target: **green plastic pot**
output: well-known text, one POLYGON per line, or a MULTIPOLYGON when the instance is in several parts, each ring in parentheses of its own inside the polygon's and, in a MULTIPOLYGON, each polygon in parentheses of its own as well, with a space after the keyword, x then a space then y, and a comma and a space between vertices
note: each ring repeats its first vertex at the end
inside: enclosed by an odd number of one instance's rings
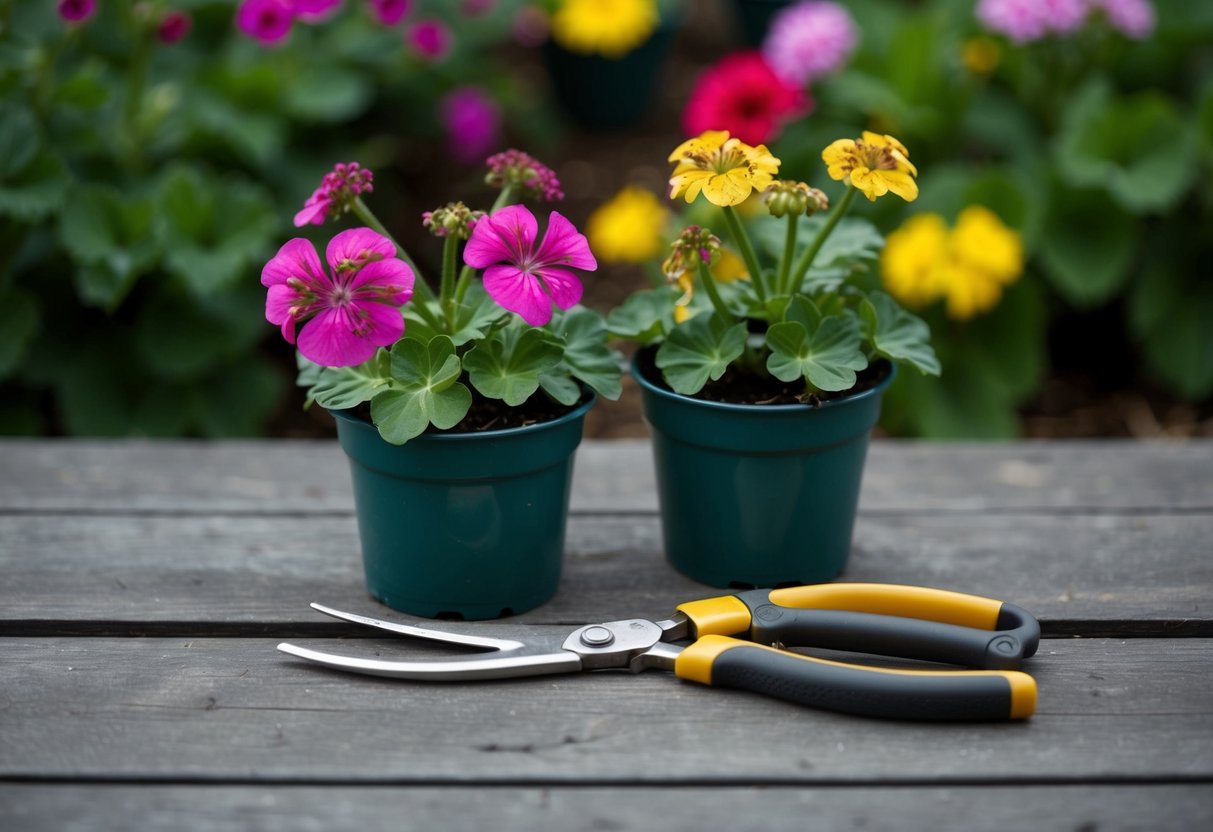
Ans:
POLYGON ((556 420, 519 428, 475 433, 425 433, 400 446, 385 442, 370 422, 348 411, 334 411, 340 445, 349 458, 367 587, 373 598, 396 610, 430 618, 489 619, 520 613, 543 604, 555 594, 560 577, 574 453, 581 440, 584 417, 596 399, 592 398, 556 420))
POLYGON ((646 42, 619 58, 608 58, 600 55, 571 52, 550 40, 544 44, 544 57, 554 92, 563 109, 581 125, 588 128, 615 130, 631 127, 641 121, 649 109, 658 76, 672 41, 675 23, 667 21, 657 28, 646 42))
POLYGON ((673 567, 693 579, 715 587, 747 588, 823 582, 841 574, 848 558, 870 432, 879 417, 882 394, 894 376, 893 368, 875 388, 818 405, 745 405, 703 401, 674 393, 659 379, 646 377, 643 367, 652 365, 639 352, 632 362, 632 374, 641 388, 645 415, 651 427, 666 556, 673 567))

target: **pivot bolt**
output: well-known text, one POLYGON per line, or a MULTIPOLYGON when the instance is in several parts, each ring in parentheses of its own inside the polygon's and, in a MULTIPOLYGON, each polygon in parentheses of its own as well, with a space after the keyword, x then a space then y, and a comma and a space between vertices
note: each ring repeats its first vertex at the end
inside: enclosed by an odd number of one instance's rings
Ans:
POLYGON ((614 640, 614 635, 608 628, 600 626, 592 626, 584 630, 580 636, 582 643, 588 646, 603 646, 611 644, 614 640))

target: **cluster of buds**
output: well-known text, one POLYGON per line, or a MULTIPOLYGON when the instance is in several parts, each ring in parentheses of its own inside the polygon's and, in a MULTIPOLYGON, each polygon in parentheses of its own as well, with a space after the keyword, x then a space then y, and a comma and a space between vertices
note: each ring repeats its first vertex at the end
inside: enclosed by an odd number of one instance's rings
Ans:
POLYGON ((810 216, 818 212, 827 210, 829 206, 828 198, 821 190, 811 187, 803 182, 788 180, 777 180, 771 184, 764 194, 764 200, 771 215, 777 217, 802 214, 810 216))
POLYGON ((432 211, 427 211, 422 214, 423 225, 433 234, 438 237, 452 236, 465 240, 469 238, 477 222, 485 216, 485 212, 469 209, 463 202, 451 202, 432 211))
POLYGON ((697 271, 699 264, 710 265, 718 258, 721 250, 721 240, 708 230, 697 225, 691 225, 684 229, 679 236, 671 245, 671 252, 662 265, 663 272, 668 281, 675 283, 680 281, 684 274, 693 274, 697 271))
POLYGON ((525 152, 511 149, 491 156, 485 161, 490 170, 485 179, 487 184, 502 189, 509 187, 517 187, 527 196, 548 201, 558 201, 564 198, 560 182, 552 170, 525 152))
POLYGON ((302 210, 295 215, 294 222, 295 226, 300 227, 309 224, 321 225, 328 218, 336 218, 349 211, 357 198, 364 193, 370 193, 373 189, 373 173, 356 162, 337 164, 332 171, 325 175, 321 184, 306 201, 302 210))

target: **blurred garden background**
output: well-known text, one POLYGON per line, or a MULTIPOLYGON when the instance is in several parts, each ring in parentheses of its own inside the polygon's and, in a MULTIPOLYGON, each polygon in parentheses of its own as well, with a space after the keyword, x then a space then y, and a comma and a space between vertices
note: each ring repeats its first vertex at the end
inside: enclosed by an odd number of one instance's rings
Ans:
MULTIPOLYGON (((488 208, 483 159, 510 146, 524 149, 556 170, 566 197, 557 208, 588 233, 601 267, 586 279, 585 303, 605 313, 659 275, 664 250, 691 216, 665 197, 669 152, 687 136, 713 126, 768 145, 783 162, 782 176, 826 186, 822 147, 865 130, 896 135, 919 170, 920 199, 855 205, 887 235, 869 276, 928 320, 944 370, 939 379, 903 372, 885 398, 884 430, 891 435, 945 437, 1213 435, 1213 34, 1213 2, 1186 0, 839 0, 835 2, 591 0, 0 0, 0 434, 107 436, 328 436, 332 422, 320 408, 303 411, 292 349, 265 320, 261 267, 293 235, 324 241, 317 226, 291 222, 334 163, 356 161, 375 173, 368 203, 427 274, 435 274, 441 249, 423 228, 420 215, 458 196, 488 208)), ((643 436, 638 399, 630 382, 620 402, 601 402, 586 425, 588 437, 643 436)))

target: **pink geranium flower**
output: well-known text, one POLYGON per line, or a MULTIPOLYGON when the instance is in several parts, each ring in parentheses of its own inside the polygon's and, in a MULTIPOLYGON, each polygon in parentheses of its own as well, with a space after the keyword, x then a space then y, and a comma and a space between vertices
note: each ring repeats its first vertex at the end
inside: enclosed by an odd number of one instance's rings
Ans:
POLYGON ((501 307, 518 314, 531 326, 543 326, 551 320, 553 304, 561 309, 568 309, 579 302, 583 290, 580 280, 569 268, 594 271, 597 264, 586 239, 567 219, 557 212, 551 212, 543 239, 536 245, 538 231, 536 217, 523 205, 511 205, 476 223, 464 252, 464 262, 473 268, 484 269, 484 288, 501 307))
POLYGON ((355 228, 340 233, 327 245, 326 258, 331 272, 324 269, 311 242, 300 237, 287 242, 263 269, 261 281, 267 288, 266 319, 279 326, 288 343, 296 343, 295 326, 302 324, 297 343, 300 354, 314 363, 329 367, 352 366, 369 360, 379 347, 394 344, 404 333, 404 320, 399 308, 411 298, 415 279, 411 268, 396 257, 396 248, 388 239, 367 228, 355 228))
POLYGON ((708 130, 725 130, 746 144, 765 144, 778 136, 787 121, 806 114, 812 104, 806 93, 779 77, 756 50, 729 54, 701 73, 689 97, 682 119, 685 135, 696 136, 708 130))
POLYGON ((439 107, 439 117, 447 136, 447 145, 453 157, 459 161, 468 164, 478 161, 498 145, 502 120, 501 112, 495 101, 479 88, 473 86, 457 87, 442 98, 439 107))
POLYGON ((289 34, 294 17, 294 8, 290 0, 244 0, 238 9, 236 18, 238 27, 248 35, 256 39, 265 47, 278 42, 289 34))
POLYGON ((430 19, 415 22, 407 31, 406 39, 415 53, 426 60, 437 61, 443 58, 449 53, 452 43, 452 35, 450 29, 440 21, 430 19))
POLYGON ((411 5, 411 0, 370 0, 369 4, 372 13, 379 22, 386 26, 392 26, 399 22, 409 12, 411 5))
POLYGON ((373 191, 373 174, 371 170, 364 168, 357 162, 336 164, 335 168, 324 176, 321 184, 306 201, 304 207, 294 216, 294 226, 299 227, 309 224, 321 225, 328 218, 336 218, 350 210, 353 203, 361 194, 373 191))
POLYGON ((841 68, 855 48, 859 37, 859 30, 850 14, 844 7, 832 2, 809 0, 788 7, 775 15, 762 46, 762 54, 773 70, 785 80, 797 86, 805 86, 816 79, 834 72, 841 68))
POLYGON ((87 19, 93 15, 96 10, 96 0, 58 0, 57 11, 61 18, 70 22, 79 22, 87 19))
POLYGON ((296 17, 308 23, 320 22, 332 16, 340 5, 341 0, 291 0, 292 9, 296 17))
POLYGON ((193 22, 192 17, 188 12, 181 10, 170 10, 162 19, 157 29, 157 36, 162 43, 169 44, 176 43, 184 38, 192 28, 193 22))

